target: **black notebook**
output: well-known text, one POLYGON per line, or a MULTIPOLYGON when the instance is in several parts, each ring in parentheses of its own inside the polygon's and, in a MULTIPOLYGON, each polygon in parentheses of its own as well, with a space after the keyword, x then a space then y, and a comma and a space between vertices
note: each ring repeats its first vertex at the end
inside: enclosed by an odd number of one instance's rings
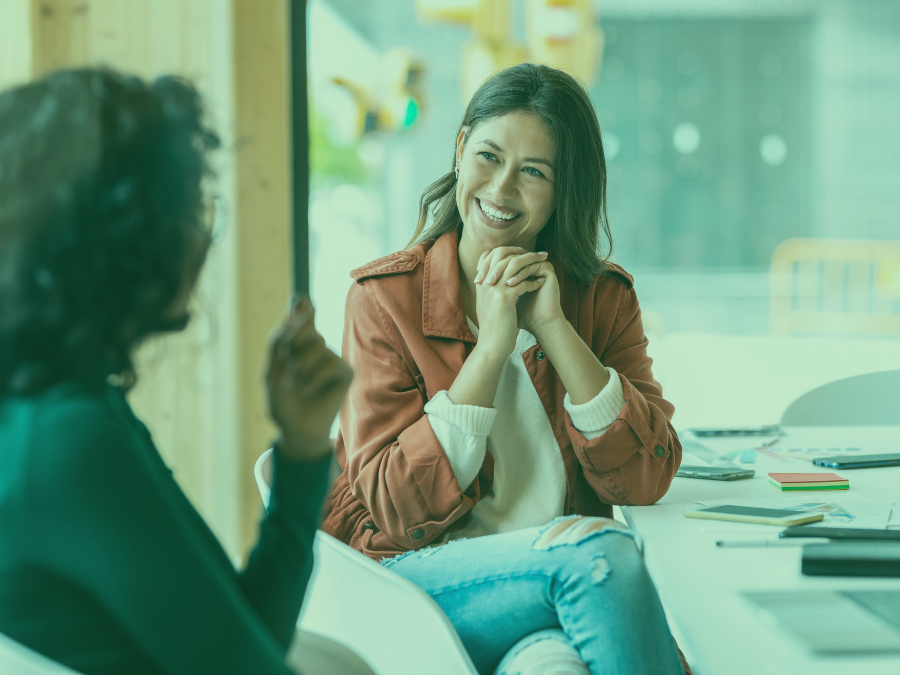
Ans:
POLYGON ((892 542, 833 542, 829 543, 806 544, 803 548, 801 572, 805 575, 821 576, 900 577, 900 543, 892 542))
POLYGON ((804 538, 817 537, 835 540, 861 540, 884 541, 900 541, 900 530, 823 527, 815 526, 800 525, 786 528, 779 534, 779 538, 786 538, 799 537, 804 538))

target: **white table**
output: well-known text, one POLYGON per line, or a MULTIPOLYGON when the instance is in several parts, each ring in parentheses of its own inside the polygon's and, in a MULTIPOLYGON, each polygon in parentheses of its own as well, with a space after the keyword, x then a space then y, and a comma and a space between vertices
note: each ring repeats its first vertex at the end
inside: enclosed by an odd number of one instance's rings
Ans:
MULTIPOLYGON (((690 519, 683 516, 684 509, 697 508, 697 501, 728 499, 773 498, 797 499, 797 493, 782 493, 768 483, 768 472, 799 472, 832 471, 806 462, 785 462, 759 454, 755 464, 742 465, 756 470, 755 478, 731 482, 675 478, 667 495, 654 506, 622 507, 623 516, 635 532, 650 573, 657 586, 676 633, 680 635, 697 675, 844 675, 848 673, 870 675, 900 675, 900 654, 877 656, 814 656, 775 625, 771 625, 739 593, 750 590, 847 589, 900 589, 900 579, 879 578, 805 577, 800 572, 802 547, 760 548, 719 548, 716 540, 774 536, 757 531, 746 533, 726 532, 719 521, 690 519)), ((789 428, 779 446, 819 447, 826 438, 830 447, 850 447, 886 451, 892 446, 900 452, 900 427, 789 428)), ((900 467, 888 467, 837 472, 850 480, 850 491, 867 498, 895 501, 895 511, 900 508, 900 467)), ((759 441, 747 437, 703 442, 718 451, 758 445, 759 441)), ((697 463, 687 454, 683 464, 697 463)), ((816 496, 841 493, 815 492, 816 496)))

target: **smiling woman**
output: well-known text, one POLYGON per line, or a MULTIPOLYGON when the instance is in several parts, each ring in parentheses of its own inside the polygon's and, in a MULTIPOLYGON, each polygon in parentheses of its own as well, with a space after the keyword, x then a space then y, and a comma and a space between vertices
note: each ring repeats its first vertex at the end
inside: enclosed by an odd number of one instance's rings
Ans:
POLYGON ((486 121, 471 131, 471 142, 465 143, 470 129, 461 130, 458 142, 458 169, 457 206, 465 226, 460 245, 488 250, 502 245, 514 245, 533 250, 540 234, 554 210, 554 177, 552 160, 555 155, 555 141, 540 118, 528 113, 515 112, 486 121))
POLYGON ((543 65, 522 64, 496 74, 475 93, 458 131, 452 171, 431 185, 422 196, 419 221, 411 247, 355 270, 347 304, 343 352, 357 374, 342 412, 337 454, 343 469, 332 494, 332 511, 322 528, 422 587, 434 597, 454 625, 480 673, 536 673, 529 646, 551 639, 560 643, 557 668, 577 660, 581 672, 671 675, 683 671, 660 602, 627 529, 611 519, 613 504, 651 504, 665 493, 681 460, 681 447, 669 421, 673 411, 653 378, 632 278, 602 255, 600 233, 611 239, 605 216, 605 166, 598 122, 585 90, 567 74, 543 65))
MULTIPOLYGON (((604 269, 604 263, 613 246, 606 213, 606 167, 598 120, 587 93, 571 76, 544 65, 523 64, 498 73, 483 84, 470 101, 457 134, 457 149, 451 170, 427 188, 421 198, 418 224, 411 244, 421 243, 466 224, 473 225, 466 216, 479 210, 460 189, 459 178, 466 183, 461 187, 503 214, 506 204, 502 201, 520 199, 522 207, 539 203, 549 212, 532 215, 530 232, 542 235, 531 245, 554 250, 560 264, 574 277, 588 283, 604 269), (496 189, 505 189, 504 195, 488 196, 489 183, 483 183, 488 173, 515 168, 496 189), (485 162, 497 164, 497 169, 473 172, 485 162), (600 232, 606 243, 606 256, 601 252, 600 232), (480 179, 481 192, 472 192, 480 179)), ((511 202, 505 212, 514 210, 511 202)), ((515 233, 524 231, 519 224, 515 233)))

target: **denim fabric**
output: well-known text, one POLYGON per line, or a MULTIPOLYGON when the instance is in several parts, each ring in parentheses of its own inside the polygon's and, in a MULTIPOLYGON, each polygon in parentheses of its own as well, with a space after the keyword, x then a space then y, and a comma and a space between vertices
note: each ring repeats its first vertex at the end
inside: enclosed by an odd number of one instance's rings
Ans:
POLYGON ((589 669, 561 629, 548 629, 531 634, 519 641, 505 656, 493 675, 546 675, 550 673, 557 675, 590 675, 589 669))
POLYGON ((594 675, 682 675, 683 671, 659 598, 627 527, 608 518, 560 517, 544 526, 466 540, 411 552, 382 562, 385 566, 423 588, 438 603, 455 627, 480 674, 492 673, 506 653, 525 637, 542 630, 560 627, 594 675))

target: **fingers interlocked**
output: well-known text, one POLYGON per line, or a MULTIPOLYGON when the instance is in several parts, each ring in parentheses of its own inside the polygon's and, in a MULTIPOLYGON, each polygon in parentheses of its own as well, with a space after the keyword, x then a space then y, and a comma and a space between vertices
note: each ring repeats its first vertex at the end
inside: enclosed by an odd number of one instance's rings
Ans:
POLYGON ((479 260, 478 271, 473 283, 486 285, 503 284, 514 286, 528 278, 539 274, 541 263, 545 263, 547 256, 547 252, 531 252, 518 247, 500 247, 484 252, 479 260))

